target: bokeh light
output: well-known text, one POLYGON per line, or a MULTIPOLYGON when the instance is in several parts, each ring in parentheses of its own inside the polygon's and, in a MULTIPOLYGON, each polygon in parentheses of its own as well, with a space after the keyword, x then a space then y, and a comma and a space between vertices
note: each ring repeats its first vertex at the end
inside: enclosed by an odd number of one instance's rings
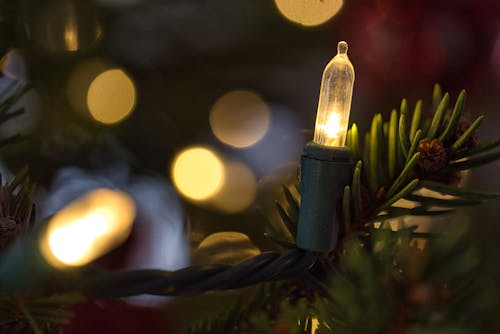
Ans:
POLYGON ((212 198, 211 202, 215 207, 224 212, 233 214, 243 211, 250 207, 253 203, 255 199, 257 191, 257 183, 255 175, 247 166, 242 163, 233 161, 224 162, 224 169, 225 173, 224 177, 224 181, 219 192, 212 198))
POLYGON ((42 251, 48 261, 57 266, 77 266, 87 264, 122 243, 130 233, 136 210, 134 202, 127 194, 107 189, 97 189, 79 198, 63 209, 50 220, 45 237, 41 239, 42 251))
POLYGON ((244 90, 236 90, 228 93, 219 98, 214 104, 211 110, 209 119, 211 128, 215 136, 222 142, 233 147, 242 148, 252 146, 264 137, 269 128, 270 122, 270 116, 269 107, 260 95, 252 91, 244 90))
POLYGON ((186 198, 197 201, 202 201, 214 196, 220 189, 224 181, 224 167, 222 161, 214 151, 205 147, 191 147, 185 149, 176 155, 172 164, 171 170, 171 174, 173 182, 178 191, 186 198))
POLYGON ((91 58, 77 64, 70 74, 67 82, 66 93, 68 101, 73 109, 84 115, 89 116, 89 113, 87 105, 87 94, 90 86, 96 77, 100 74, 111 68, 111 66, 105 59, 99 58, 91 58))
POLYGON ((64 52, 71 52, 88 50, 96 46, 102 35, 102 29, 92 4, 86 1, 60 0, 45 6, 40 12, 34 23, 32 37, 39 47, 46 52, 56 54, 64 52))
POLYGON ((193 264, 206 264, 210 263, 234 265, 249 258, 260 254, 260 251, 246 235, 239 232, 226 231, 212 234, 203 239, 196 250, 193 255, 193 264))
POLYGON ((133 111, 136 101, 136 90, 134 84, 128 75, 123 71, 119 69, 113 69, 104 72, 97 76, 90 85, 87 95, 87 104, 92 117, 97 121, 106 124, 114 124, 123 120, 133 111))
POLYGON ((343 0, 275 0, 275 3, 278 9, 283 16, 293 22, 306 26, 315 26, 323 24, 334 16, 341 8, 343 4, 343 0))

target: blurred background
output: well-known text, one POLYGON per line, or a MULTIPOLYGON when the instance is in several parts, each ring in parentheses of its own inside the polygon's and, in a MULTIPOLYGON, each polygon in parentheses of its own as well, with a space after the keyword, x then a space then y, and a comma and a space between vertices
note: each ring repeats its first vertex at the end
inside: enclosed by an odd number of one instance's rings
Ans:
MULTIPOLYGON (((267 0, 1 0, 0 5, 0 47, 4 77, 0 83, 3 89, 18 81, 29 81, 34 86, 17 107, 24 107, 25 113, 0 129, 1 137, 21 132, 27 139, 2 154, 2 164, 13 173, 27 163, 38 186, 36 193, 41 217, 53 213, 84 192, 97 187, 107 186, 125 190, 134 198, 139 208, 139 218, 127 246, 119 251, 129 254, 121 261, 113 261, 111 266, 152 267, 174 269, 187 265, 191 253, 209 234, 220 231, 240 231, 251 239, 229 235, 253 248, 267 249, 269 245, 263 237, 263 214, 272 217, 274 201, 282 196, 282 185, 295 183, 298 162, 304 143, 311 139, 322 72, 325 65, 335 54, 338 40, 349 42, 349 56, 356 72, 351 118, 365 131, 374 112, 386 115, 406 96, 411 106, 421 97, 429 114, 433 83, 440 83, 454 100, 462 88, 468 91, 467 111, 471 117, 484 113, 487 118, 482 127, 480 137, 486 139, 499 135, 500 77, 500 3, 496 0, 408 0, 267 0)), ((480 238, 488 256, 499 256, 492 235, 498 235, 499 207, 494 202, 468 212, 481 214, 480 238)), ((467 179, 475 188, 500 189, 499 162, 478 170, 467 179)))

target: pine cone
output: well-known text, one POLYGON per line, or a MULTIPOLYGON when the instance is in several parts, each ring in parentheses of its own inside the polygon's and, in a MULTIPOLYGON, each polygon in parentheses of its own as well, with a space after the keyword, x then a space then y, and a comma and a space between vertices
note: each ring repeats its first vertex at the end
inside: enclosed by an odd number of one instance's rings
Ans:
POLYGON ((448 159, 446 151, 442 143, 437 139, 424 139, 419 142, 418 149, 420 153, 420 158, 418 162, 419 168, 425 173, 434 173, 438 172, 444 168, 448 164, 448 159))

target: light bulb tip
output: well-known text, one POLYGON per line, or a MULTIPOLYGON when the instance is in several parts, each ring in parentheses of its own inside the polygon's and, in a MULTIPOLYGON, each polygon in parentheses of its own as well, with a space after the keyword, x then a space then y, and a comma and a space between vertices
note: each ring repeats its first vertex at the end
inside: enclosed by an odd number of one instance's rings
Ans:
POLYGON ((348 49, 348 45, 347 42, 344 41, 340 41, 338 44, 337 48, 338 54, 346 54, 348 49))

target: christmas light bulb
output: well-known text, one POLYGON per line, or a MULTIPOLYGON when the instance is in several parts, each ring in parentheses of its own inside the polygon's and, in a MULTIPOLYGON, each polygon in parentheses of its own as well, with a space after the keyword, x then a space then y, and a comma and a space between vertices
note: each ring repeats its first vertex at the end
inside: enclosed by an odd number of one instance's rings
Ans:
POLYGON ((337 54, 327 65, 323 73, 315 127, 314 140, 317 144, 334 147, 341 147, 345 145, 346 137, 348 126, 351 103, 354 80, 354 69, 347 55, 348 46, 345 41, 340 41, 337 47, 337 54))

